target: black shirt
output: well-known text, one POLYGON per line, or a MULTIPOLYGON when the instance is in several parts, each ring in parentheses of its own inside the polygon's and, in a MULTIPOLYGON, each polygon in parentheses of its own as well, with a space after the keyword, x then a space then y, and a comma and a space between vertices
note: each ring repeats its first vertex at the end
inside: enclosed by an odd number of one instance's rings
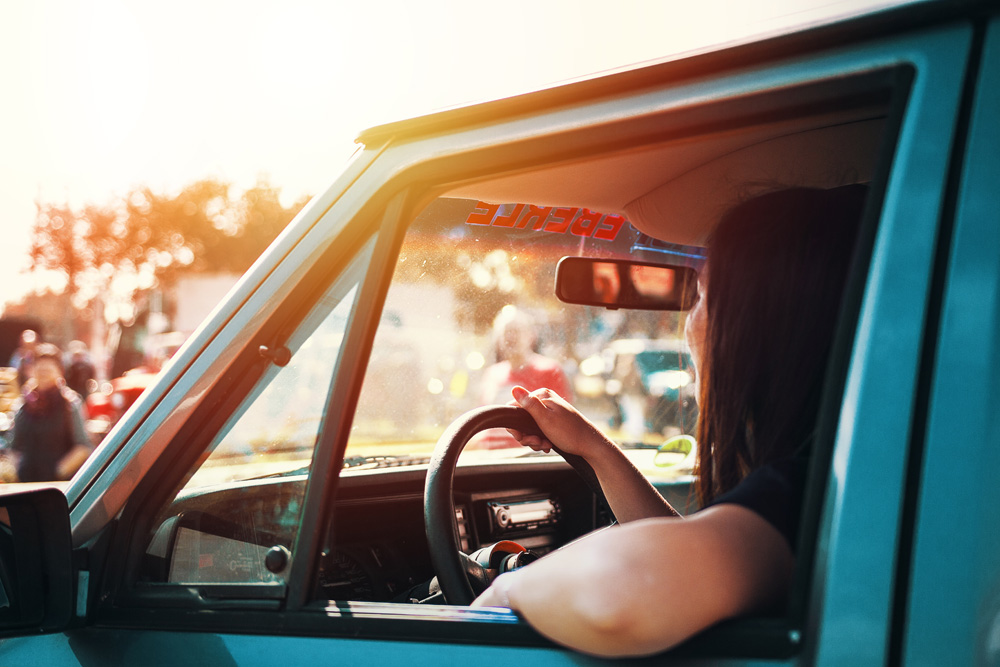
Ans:
POLYGON ((756 513, 776 528, 783 535, 794 555, 796 550, 809 458, 804 456, 792 458, 780 459, 765 465, 752 472, 734 488, 715 499, 708 505, 733 504, 745 507, 756 513))

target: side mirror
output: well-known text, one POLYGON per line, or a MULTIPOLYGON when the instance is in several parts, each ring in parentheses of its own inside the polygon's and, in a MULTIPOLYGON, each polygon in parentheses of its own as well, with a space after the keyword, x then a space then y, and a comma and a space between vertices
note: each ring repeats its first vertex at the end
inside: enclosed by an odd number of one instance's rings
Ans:
POLYGON ((56 631, 66 628, 71 620, 73 608, 73 586, 72 547, 67 499, 59 489, 43 488, 0 496, 0 636, 56 631))
POLYGON ((558 263, 556 275, 556 295, 563 302, 581 305, 600 306, 611 309, 621 308, 647 310, 688 310, 694 305, 697 294, 697 274, 692 268, 614 259, 575 257, 564 257, 558 263))

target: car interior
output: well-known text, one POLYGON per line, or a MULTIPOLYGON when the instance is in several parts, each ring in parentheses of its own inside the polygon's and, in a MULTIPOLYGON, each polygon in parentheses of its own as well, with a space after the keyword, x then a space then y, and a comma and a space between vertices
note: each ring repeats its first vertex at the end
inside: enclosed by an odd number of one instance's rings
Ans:
MULTIPOLYGON (((682 266, 684 252, 703 250, 721 213, 738 202, 767 191, 794 186, 829 188, 852 183, 877 183, 887 169, 904 75, 888 70, 675 109, 667 107, 598 128, 569 128, 560 136, 480 155, 434 184, 404 215, 410 220, 383 306, 332 506, 325 525, 310 594, 316 605, 446 603, 438 588, 425 519, 425 483, 438 436, 467 409, 503 401, 473 389, 501 359, 495 321, 507 305, 531 315, 536 330, 531 353, 555 360, 580 408, 635 454, 655 485, 682 514, 698 509, 691 493, 691 450, 680 446, 695 434, 696 413, 681 347, 683 312, 617 310, 561 303, 554 295, 555 264, 567 255, 682 266), (623 217, 628 223, 612 243, 594 239, 593 235, 546 231, 541 221, 520 227, 496 223, 524 203, 543 210, 576 209, 623 217), (666 349, 675 366, 636 371, 639 354, 666 349), (650 416, 669 397, 674 406, 689 402, 666 425, 650 416)), ((204 584, 277 586, 286 583, 308 482, 312 442, 283 450, 270 435, 241 448, 227 444, 224 431, 240 421, 235 416, 205 447, 205 455, 171 488, 146 535, 134 578, 135 591, 204 584), (265 448, 273 455, 270 467, 256 464, 265 448)), ((452 481, 455 543, 468 555, 485 548, 488 570, 502 567, 490 545, 511 540, 539 557, 615 519, 587 481, 556 455, 535 455, 471 437, 452 481)), ((819 426, 831 444, 838 405, 834 381, 819 426)), ((806 501, 818 507, 827 462, 817 456, 806 501)), ((806 549, 792 612, 804 605, 812 547, 806 549)), ((847 325, 829 372, 842 374, 852 331, 847 325)), ((805 528, 801 539, 807 543, 816 533, 805 528)), ((815 520, 817 509, 804 513, 804 521, 815 520)))

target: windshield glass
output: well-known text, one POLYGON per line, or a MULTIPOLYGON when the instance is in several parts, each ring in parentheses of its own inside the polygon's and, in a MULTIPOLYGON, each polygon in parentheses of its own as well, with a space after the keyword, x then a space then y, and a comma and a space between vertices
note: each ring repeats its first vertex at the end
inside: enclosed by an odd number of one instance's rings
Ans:
MULTIPOLYGON (((624 218, 584 209, 539 207, 529 204, 497 204, 457 199, 438 199, 420 213, 407 232, 386 299, 345 457, 346 467, 355 468, 425 462, 444 429, 461 414, 477 406, 509 403, 511 387, 518 384, 531 390, 546 386, 560 393, 616 440, 638 452, 641 468, 651 476, 675 476, 686 466, 656 466, 656 448, 672 436, 693 432, 697 415, 693 371, 683 338, 683 313, 617 310, 564 304, 554 296, 556 262, 564 256, 627 258, 668 263, 672 256, 632 228, 624 218)), ((531 455, 501 429, 479 435, 466 449, 461 462, 531 455)))

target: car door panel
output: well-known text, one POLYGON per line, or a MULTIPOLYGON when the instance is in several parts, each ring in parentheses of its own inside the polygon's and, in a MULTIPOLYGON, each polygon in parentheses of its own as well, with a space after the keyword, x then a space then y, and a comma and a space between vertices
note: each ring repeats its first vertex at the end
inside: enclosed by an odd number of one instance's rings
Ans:
POLYGON ((943 279, 940 322, 932 373, 926 372, 928 402, 923 449, 913 463, 910 482, 912 555, 901 561, 900 625, 905 624, 900 656, 909 664, 997 664, 1000 658, 1000 487, 996 482, 1000 461, 1000 433, 996 416, 1000 413, 1000 208, 996 185, 1000 178, 1000 22, 994 19, 983 34, 982 57, 974 94, 970 95, 971 113, 965 139, 952 242, 943 279))
POLYGON ((925 320, 938 227, 962 87, 961 73, 966 69, 971 40, 971 28, 959 25, 925 34, 901 55, 915 64, 914 82, 893 160, 848 374, 820 529, 823 547, 818 553, 812 589, 816 599, 812 621, 817 632, 814 661, 830 664, 860 660, 882 663, 887 657, 893 597, 892 582, 896 564, 896 542, 902 508, 903 483, 925 320))
POLYGON ((3 654, 7 663, 24 667, 47 667, 53 665, 64 667, 129 667, 137 664, 146 667, 272 667, 277 664, 316 665, 338 664, 407 665, 434 665, 464 667, 473 664, 498 664, 513 661, 520 665, 575 666, 607 663, 555 647, 536 648, 405 641, 362 640, 334 638, 201 633, 111 629, 90 629, 82 632, 5 640, 3 654))

